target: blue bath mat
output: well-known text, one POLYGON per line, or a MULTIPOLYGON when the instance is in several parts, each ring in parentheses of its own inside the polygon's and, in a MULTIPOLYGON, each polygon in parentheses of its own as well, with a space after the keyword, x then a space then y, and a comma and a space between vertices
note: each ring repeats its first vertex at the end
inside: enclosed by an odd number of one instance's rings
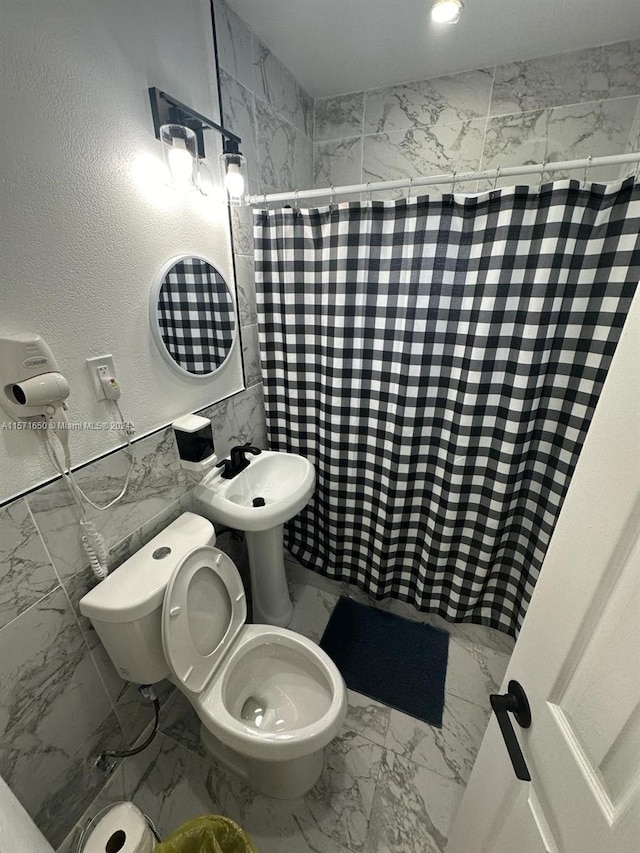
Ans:
POLYGON ((441 727, 448 651, 448 634, 424 624, 414 622, 357 602, 342 596, 334 609, 323 635, 320 645, 336 664, 350 689, 437 727, 441 727))

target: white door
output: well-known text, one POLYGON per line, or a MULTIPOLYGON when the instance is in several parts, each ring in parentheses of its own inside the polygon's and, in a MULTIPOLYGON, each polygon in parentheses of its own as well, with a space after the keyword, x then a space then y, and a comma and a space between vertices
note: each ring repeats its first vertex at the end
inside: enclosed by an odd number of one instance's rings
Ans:
POLYGON ((638 853, 640 846, 640 388, 640 300, 636 296, 547 553, 544 565, 500 692, 506 693, 509 680, 517 680, 528 696, 532 721, 529 728, 523 728, 509 715, 532 781, 517 780, 494 714, 491 719, 450 837, 446 853, 638 853))

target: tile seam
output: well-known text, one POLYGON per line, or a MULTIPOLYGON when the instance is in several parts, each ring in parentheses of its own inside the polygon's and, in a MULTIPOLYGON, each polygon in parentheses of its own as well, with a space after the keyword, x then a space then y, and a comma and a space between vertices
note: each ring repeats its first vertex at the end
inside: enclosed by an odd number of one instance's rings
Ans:
POLYGON ((512 112, 498 113, 489 113, 488 119, 515 118, 521 116, 544 112, 552 110, 565 109, 584 106, 589 106, 595 104, 601 104, 609 102, 615 102, 640 98, 640 93, 634 94, 601 98, 575 102, 536 107, 531 109, 512 112))

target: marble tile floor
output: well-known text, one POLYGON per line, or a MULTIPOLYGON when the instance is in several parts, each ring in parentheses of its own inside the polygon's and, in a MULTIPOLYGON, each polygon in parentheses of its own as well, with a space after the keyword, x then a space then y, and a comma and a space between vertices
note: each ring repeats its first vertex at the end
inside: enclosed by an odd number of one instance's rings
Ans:
MULTIPOLYGON (((317 786, 304 797, 289 801, 275 801, 251 790, 226 769, 212 761, 200 745, 198 719, 186 699, 178 693, 165 711, 157 741, 145 753, 123 762, 88 812, 89 817, 106 803, 124 799, 134 800, 154 821, 163 837, 187 818, 206 812, 223 813, 235 820, 251 834, 260 853, 438 853, 445 849, 447 836, 489 718, 488 694, 500 686, 513 643, 512 639, 480 626, 451 625, 399 602, 384 602, 381 606, 406 616, 447 628, 451 636, 443 724, 440 730, 349 690, 349 710, 343 730, 327 750, 325 768, 317 786)), ((318 642, 340 593, 366 600, 364 593, 287 564, 295 612, 291 628, 318 642)), ((78 826, 61 847, 59 853, 75 853, 79 830, 78 826)))

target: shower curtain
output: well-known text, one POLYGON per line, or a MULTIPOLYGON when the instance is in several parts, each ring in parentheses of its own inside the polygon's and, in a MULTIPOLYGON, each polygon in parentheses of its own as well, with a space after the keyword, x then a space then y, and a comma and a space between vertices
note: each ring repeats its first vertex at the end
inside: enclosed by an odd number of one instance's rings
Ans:
POLYGON ((640 186, 631 180, 609 185, 559 181, 535 191, 523 186, 471 196, 458 195, 339 205, 305 210, 255 211, 254 228, 259 327, 268 432, 272 449, 303 454, 316 466, 317 488, 309 505, 287 525, 286 545, 302 563, 332 578, 356 584, 376 599, 391 596, 455 621, 482 623, 515 635, 521 624, 640 275, 640 186))

